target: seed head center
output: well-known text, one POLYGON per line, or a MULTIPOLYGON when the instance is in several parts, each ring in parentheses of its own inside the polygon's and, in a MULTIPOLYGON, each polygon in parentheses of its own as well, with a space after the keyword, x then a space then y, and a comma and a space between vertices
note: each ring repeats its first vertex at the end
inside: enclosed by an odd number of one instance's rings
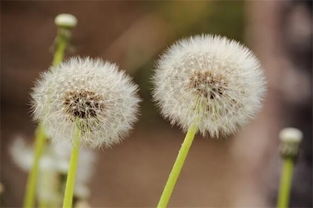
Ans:
POLYGON ((191 76, 189 80, 189 87, 198 95, 207 99, 209 99, 213 100, 223 95, 225 91, 226 86, 226 82, 223 76, 207 71, 203 71, 205 72, 194 72, 191 76))
POLYGON ((66 113, 70 114, 71 119, 78 118, 86 119, 87 118, 93 118, 97 117, 97 113, 105 108, 105 106, 102 97, 98 95, 94 92, 85 90, 81 90, 79 91, 73 91, 69 92, 65 95, 63 104, 65 108, 66 113))

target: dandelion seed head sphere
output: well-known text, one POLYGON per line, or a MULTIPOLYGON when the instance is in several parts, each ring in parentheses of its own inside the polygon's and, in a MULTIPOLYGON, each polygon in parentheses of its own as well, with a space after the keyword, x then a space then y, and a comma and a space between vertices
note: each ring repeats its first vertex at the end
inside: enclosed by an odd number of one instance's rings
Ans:
POLYGON ((157 64, 157 68, 154 77, 154 97, 161 109, 163 116, 169 119, 172 124, 177 124, 185 130, 196 121, 200 132, 204 134, 209 132, 210 136, 228 135, 234 133, 238 128, 246 123, 259 110, 265 89, 265 79, 258 60, 251 51, 237 42, 220 36, 203 35, 181 40, 172 46, 162 55, 157 64))
POLYGON ((36 85, 32 94, 34 113, 34 117, 41 122, 48 136, 54 139, 63 138, 71 139, 74 133, 75 125, 78 127, 81 133, 81 141, 93 147, 102 145, 109 146, 120 141, 122 137, 126 134, 136 120, 139 99, 136 94, 137 86, 133 84, 130 78, 122 72, 118 71, 118 67, 116 65, 96 59, 84 58, 73 58, 56 67, 52 67, 48 72, 44 73, 36 85))

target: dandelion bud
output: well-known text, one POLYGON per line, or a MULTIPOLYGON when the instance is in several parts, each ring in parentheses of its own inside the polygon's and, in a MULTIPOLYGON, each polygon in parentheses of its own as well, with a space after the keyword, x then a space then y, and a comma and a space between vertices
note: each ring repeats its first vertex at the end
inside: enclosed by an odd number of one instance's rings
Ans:
POLYGON ((55 24, 60 27, 72 28, 76 26, 77 25, 77 21, 76 17, 70 14, 60 14, 56 16, 55 20, 55 24))
POLYGON ((73 58, 68 61, 56 67, 52 67, 48 72, 44 73, 41 79, 36 85, 32 94, 35 119, 40 120, 48 136, 56 140, 63 138, 71 139, 73 137, 75 126, 80 130, 82 143, 88 144, 93 147, 102 145, 109 146, 120 141, 120 138, 124 136, 131 128, 136 119, 139 99, 136 95, 137 87, 125 73, 118 71, 118 66, 98 59, 94 60, 89 58, 73 58))
POLYGON ((285 128, 280 132, 279 137, 281 141, 280 152, 283 158, 284 157, 288 157, 295 158, 297 155, 299 151, 299 146, 303 136, 301 131, 295 128, 285 128))
POLYGON ((162 115, 169 119, 172 124, 177 124, 185 130, 194 123, 196 122, 200 132, 204 134, 208 133, 212 136, 217 136, 220 134, 227 135, 235 132, 241 126, 247 123, 256 113, 260 108, 262 99, 265 89, 265 79, 258 60, 251 51, 237 42, 223 37, 207 35, 203 35, 184 39, 179 41, 168 49, 158 62, 156 71, 154 77, 154 98, 160 106, 162 115))

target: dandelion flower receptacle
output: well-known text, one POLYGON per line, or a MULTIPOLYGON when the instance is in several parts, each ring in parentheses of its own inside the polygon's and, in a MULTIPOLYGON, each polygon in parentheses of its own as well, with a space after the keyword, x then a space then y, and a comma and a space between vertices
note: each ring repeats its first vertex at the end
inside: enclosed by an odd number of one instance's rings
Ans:
MULTIPOLYGON (((154 84, 154 98, 161 110, 162 115, 172 123, 178 125, 191 136, 186 136, 185 140, 187 139, 192 142, 193 138, 197 131, 215 137, 222 135, 230 135, 234 133, 251 119, 260 108, 263 95, 265 91, 265 79, 258 60, 249 49, 237 42, 224 37, 208 35, 200 35, 178 41, 165 52, 158 61, 153 80, 154 84)), ((160 200, 159 207, 166 207, 168 202, 170 192, 166 189, 174 189, 175 182, 170 185, 166 185, 160 200)), ((178 157, 176 161, 186 157, 188 150, 182 158, 178 157)), ((171 178, 171 172, 169 180, 175 180, 178 178, 171 178)), ((177 171, 174 163, 173 171, 177 171)))
POLYGON ((64 207, 71 207, 77 167, 77 163, 79 154, 80 144, 93 147, 106 146, 110 146, 121 141, 124 135, 129 131, 136 120, 136 116, 138 108, 139 99, 136 94, 138 88, 125 73, 119 71, 117 66, 108 62, 104 62, 99 59, 83 58, 73 58, 56 67, 52 67, 48 72, 44 73, 34 89, 32 96, 34 103, 34 117, 39 120, 45 128, 47 135, 57 142, 58 139, 65 138, 72 142, 72 151, 65 193, 64 207))

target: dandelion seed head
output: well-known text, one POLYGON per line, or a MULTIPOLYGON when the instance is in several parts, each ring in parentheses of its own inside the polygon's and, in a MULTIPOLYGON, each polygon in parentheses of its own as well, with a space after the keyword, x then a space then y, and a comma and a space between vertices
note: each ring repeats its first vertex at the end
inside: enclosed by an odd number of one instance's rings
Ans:
POLYGON ((237 42, 220 36, 202 35, 181 40, 176 43, 165 52, 158 61, 153 81, 155 86, 154 93, 154 98, 160 107, 162 115, 169 119, 172 124, 177 124, 185 130, 193 123, 197 122, 199 129, 203 134, 208 133, 212 136, 227 135, 234 133, 239 127, 247 123, 256 113, 260 108, 263 95, 265 91, 265 79, 258 60, 251 51, 237 42))
POLYGON ((52 139, 65 138, 71 139, 76 125, 81 131, 82 142, 93 147, 102 145, 109 146, 120 141, 123 136, 131 129, 132 125, 136 120, 139 99, 136 94, 137 87, 128 76, 118 70, 117 66, 108 62, 104 62, 99 59, 81 58, 73 58, 56 67, 52 67, 48 72, 44 73, 36 85, 32 94, 34 113, 34 117, 41 122, 44 127, 46 132, 52 139))

